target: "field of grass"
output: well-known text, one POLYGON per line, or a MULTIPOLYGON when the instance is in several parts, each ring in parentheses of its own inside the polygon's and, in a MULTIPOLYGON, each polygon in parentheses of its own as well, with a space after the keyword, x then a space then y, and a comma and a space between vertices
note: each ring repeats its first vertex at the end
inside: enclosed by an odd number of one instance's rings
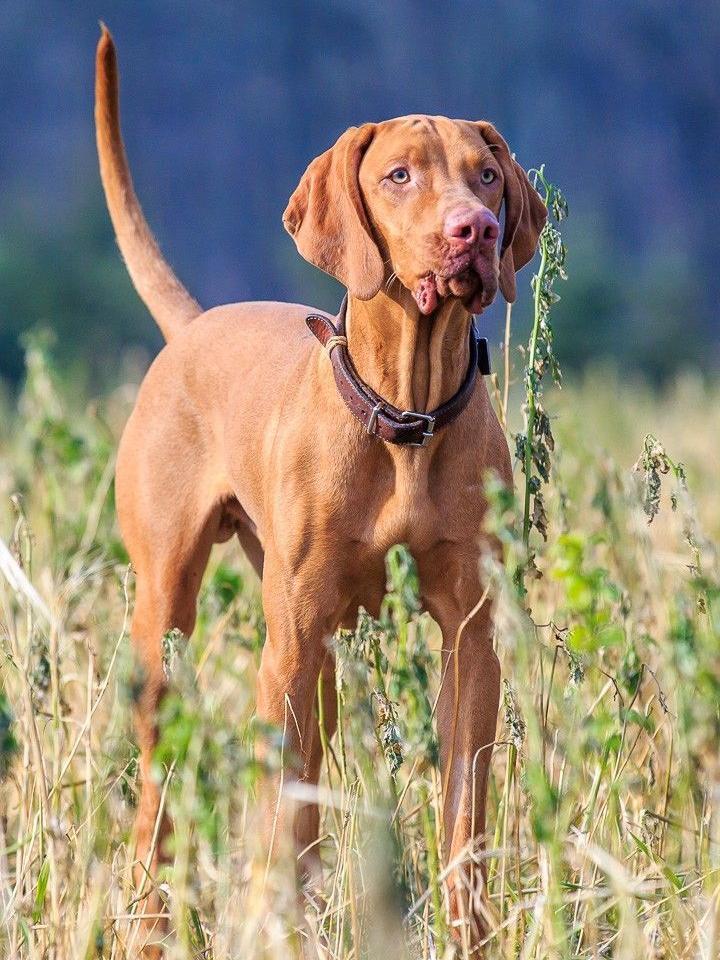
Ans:
MULTIPOLYGON (((162 639, 171 692, 164 700, 155 772, 175 827, 172 865, 134 890, 130 830, 138 794, 137 761, 129 715, 142 681, 133 663, 127 629, 135 582, 113 520, 114 452, 136 388, 130 385, 90 404, 58 384, 40 338, 28 344, 26 384, 17 404, 6 403, 0 425, 0 945, 2 958, 65 960, 136 957, 143 895, 158 884, 169 925, 165 954, 174 960, 224 960, 469 958, 471 950, 449 917, 442 840, 442 804, 434 712, 442 672, 437 629, 420 610, 414 561, 400 544, 387 555, 387 597, 378 622, 361 612, 355 630, 336 635, 338 733, 329 744, 320 725, 324 762, 320 786, 322 882, 298 897, 290 838, 275 836, 281 855, 270 864, 258 841, 263 777, 283 769, 282 731, 261 729, 254 717, 253 688, 265 634, 257 580, 230 545, 214 554, 201 595, 197 628, 190 642, 175 630, 162 639), (254 750, 259 736, 271 749, 254 750)), ((504 563, 485 561, 505 686, 489 788, 488 837, 464 856, 487 867, 484 956, 528 960, 602 957, 707 960, 720 956, 720 655, 720 572, 718 568, 720 389, 687 375, 659 393, 598 368, 572 387, 543 394, 544 378, 558 380, 549 317, 566 255, 558 229, 567 207, 540 170, 534 173, 552 217, 541 238, 541 262, 533 285, 533 324, 518 374, 502 361, 491 390, 516 458, 516 495, 488 480, 488 529, 503 543, 504 563)))
MULTIPOLYGON (((509 571, 491 570, 504 689, 491 777, 487 850, 488 869, 487 956, 509 958, 708 958, 720 956, 719 575, 714 542, 720 532, 720 390, 686 376, 660 394, 599 370, 545 399, 555 434, 552 476, 544 490, 548 542, 532 529, 535 573, 525 571, 526 596, 511 575, 521 553, 522 506, 495 492, 492 524, 505 543, 509 571), (651 448, 645 469, 632 470, 649 431, 665 446, 651 448), (650 525, 645 510, 660 509, 650 525)), ((388 555, 388 595, 381 623, 361 617, 356 632, 337 636, 339 733, 327 749, 321 787, 324 889, 300 910, 287 857, 268 869, 258 854, 256 784, 263 771, 254 757, 253 685, 264 635, 258 585, 236 547, 214 553, 202 594, 198 626, 188 646, 166 642, 174 692, 166 701, 157 768, 176 827, 175 860, 162 885, 171 921, 167 957, 260 960, 312 955, 337 960, 464 957, 468 951, 452 942, 445 900, 437 753, 432 718, 440 671, 436 628, 418 609, 413 562, 401 548, 388 555)), ((132 403, 133 386, 89 404, 57 385, 39 343, 28 351, 28 380, 18 404, 6 404, 0 432, 0 535, 50 610, 29 604, 21 586, 0 580, 0 957, 73 960, 133 957, 137 907, 130 879, 130 831, 137 794, 136 758, 129 712, 136 685, 127 628, 134 584, 114 523, 112 475, 117 436, 132 403)), ((511 394, 511 429, 521 429, 520 401, 511 394)), ((265 764, 282 762, 280 739, 265 764)))

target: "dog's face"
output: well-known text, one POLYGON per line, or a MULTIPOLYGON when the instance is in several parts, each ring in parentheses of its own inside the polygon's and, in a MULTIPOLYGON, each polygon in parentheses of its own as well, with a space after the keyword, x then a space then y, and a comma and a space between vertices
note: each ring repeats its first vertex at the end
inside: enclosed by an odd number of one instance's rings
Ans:
POLYGON ((475 124, 455 122, 443 118, 415 117, 388 122, 379 127, 362 160, 359 177, 364 205, 380 246, 400 282, 412 292, 422 313, 428 314, 435 310, 440 299, 450 296, 458 297, 476 314, 493 300, 498 287, 499 259, 497 244, 504 183, 503 169, 475 124))
POLYGON ((348 130, 331 149, 311 163, 286 208, 284 222, 304 257, 345 284, 352 295, 368 300, 395 278, 412 293, 422 313, 431 315, 445 297, 459 298, 471 313, 480 313, 494 298, 499 284, 507 301, 515 300, 515 272, 532 258, 546 215, 545 207, 520 166, 511 158, 507 145, 490 123, 455 121, 440 117, 413 116, 348 130), (505 229, 500 241, 499 219, 505 203, 505 229))

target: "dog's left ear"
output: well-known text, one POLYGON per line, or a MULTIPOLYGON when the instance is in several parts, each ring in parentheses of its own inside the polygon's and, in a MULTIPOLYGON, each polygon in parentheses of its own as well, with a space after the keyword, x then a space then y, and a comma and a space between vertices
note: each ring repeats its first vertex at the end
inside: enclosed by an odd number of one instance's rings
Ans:
POLYGON ((513 303, 516 298, 516 285, 515 274, 532 259, 536 251, 539 237, 547 218, 547 210, 541 198, 530 182, 524 170, 512 157, 506 142, 493 125, 485 121, 479 121, 477 125, 484 140, 491 148, 503 171, 504 179, 505 224, 500 256, 500 287, 506 302, 513 303))
POLYGON ((283 216, 284 226, 294 239, 299 253, 311 263, 340 281, 352 295, 362 300, 369 300, 380 290, 384 277, 383 263, 367 217, 359 185, 359 170, 362 159, 375 133, 375 124, 367 124, 358 128, 351 128, 342 135, 333 147, 312 161, 290 199, 283 216))

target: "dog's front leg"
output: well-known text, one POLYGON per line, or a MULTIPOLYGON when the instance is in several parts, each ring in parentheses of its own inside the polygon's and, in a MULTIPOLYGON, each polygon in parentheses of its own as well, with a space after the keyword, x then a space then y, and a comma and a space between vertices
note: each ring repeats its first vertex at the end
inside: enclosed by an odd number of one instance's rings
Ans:
POLYGON ((267 635, 257 682, 257 714, 260 719, 283 733, 283 775, 274 778, 271 803, 267 804, 265 832, 268 852, 272 855, 291 833, 299 860, 298 873, 301 881, 316 879, 319 869, 317 844, 319 815, 317 803, 313 799, 292 801, 293 785, 298 783, 311 788, 317 785, 322 759, 316 704, 319 675, 323 673, 324 715, 327 735, 331 737, 335 727, 334 659, 329 647, 335 623, 327 601, 333 590, 322 590, 322 596, 315 597, 308 582, 290 574, 274 557, 266 555, 263 583, 263 603, 267 626, 267 635))
POLYGON ((478 558, 469 550, 464 562, 462 547, 450 545, 419 564, 422 588, 430 612, 441 628, 443 639, 443 679, 437 707, 437 717, 443 790, 444 853, 447 864, 458 861, 459 865, 451 874, 449 883, 452 916, 457 925, 456 934, 470 945, 475 945, 483 932, 481 899, 486 875, 485 865, 476 866, 476 854, 483 846, 486 821, 485 813, 488 772, 495 738, 500 691, 500 666, 493 648, 493 626, 488 598, 475 610, 483 595, 478 558))
POLYGON ((472 858, 484 845, 488 772, 495 738, 500 691, 500 667, 492 642, 492 628, 489 612, 483 610, 458 633, 463 620, 451 617, 443 629, 445 657, 450 659, 438 705, 438 729, 441 752, 446 863, 461 858, 463 865, 456 872, 450 884, 453 919, 468 925, 470 944, 474 944, 485 928, 481 916, 481 897, 486 876, 485 862, 478 868, 472 858))

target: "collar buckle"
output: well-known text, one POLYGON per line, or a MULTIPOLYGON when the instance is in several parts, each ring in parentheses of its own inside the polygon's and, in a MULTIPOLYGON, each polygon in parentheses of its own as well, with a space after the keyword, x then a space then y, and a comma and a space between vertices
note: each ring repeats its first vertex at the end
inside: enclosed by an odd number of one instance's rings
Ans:
POLYGON ((369 435, 374 436, 376 435, 376 428, 378 415, 383 410, 383 403, 380 401, 375 404, 366 427, 366 431, 369 435))
POLYGON ((400 414, 399 419, 404 421, 411 420, 419 420, 423 421, 427 429, 423 431, 422 441, 418 442, 411 442, 406 445, 416 447, 426 447, 434 434, 435 422, 435 417, 428 414, 415 411, 409 411, 405 410, 400 414))

